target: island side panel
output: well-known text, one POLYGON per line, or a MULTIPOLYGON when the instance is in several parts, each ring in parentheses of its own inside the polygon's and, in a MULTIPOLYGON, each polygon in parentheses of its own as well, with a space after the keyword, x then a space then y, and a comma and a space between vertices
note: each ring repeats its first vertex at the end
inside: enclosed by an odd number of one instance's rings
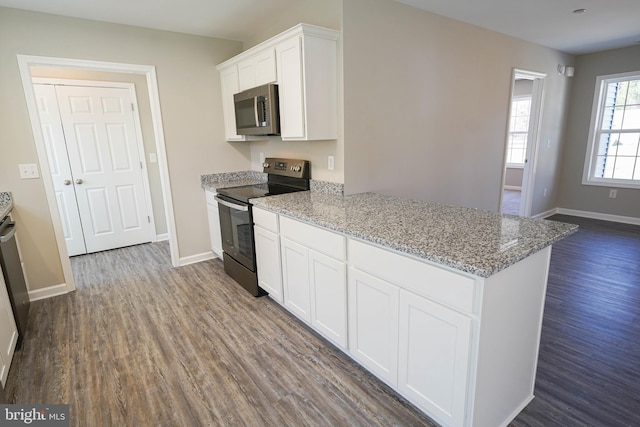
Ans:
POLYGON ((551 251, 550 246, 485 280, 483 286, 477 361, 475 399, 472 425, 478 427, 506 426, 533 398, 541 330, 551 251))

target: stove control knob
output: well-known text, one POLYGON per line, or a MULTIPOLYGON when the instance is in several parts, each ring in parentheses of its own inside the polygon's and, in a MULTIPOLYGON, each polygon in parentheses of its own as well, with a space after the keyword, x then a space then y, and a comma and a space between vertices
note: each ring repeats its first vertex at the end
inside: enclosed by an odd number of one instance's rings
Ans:
POLYGON ((263 164, 263 168, 269 168, 270 164, 268 162, 264 162, 263 164))

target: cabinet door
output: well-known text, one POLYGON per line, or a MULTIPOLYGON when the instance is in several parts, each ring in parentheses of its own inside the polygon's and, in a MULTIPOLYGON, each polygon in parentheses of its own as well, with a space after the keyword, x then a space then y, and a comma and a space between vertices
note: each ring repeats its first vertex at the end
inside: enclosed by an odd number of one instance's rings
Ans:
POLYGON ((0 271, 0 383, 4 387, 13 356, 18 337, 18 333, 9 298, 2 273, 0 271))
POLYGON ((470 318, 450 309, 406 291, 402 290, 400 294, 399 379, 399 390, 427 412, 446 425, 459 426, 463 425, 464 419, 468 376, 471 324, 470 318))
POLYGON ((217 203, 213 204, 207 203, 208 218, 210 237, 210 241, 211 249, 217 257, 222 258, 223 251, 222 246, 221 230, 220 225, 219 216, 219 212, 217 203))
POLYGON ((276 65, 275 52, 273 48, 269 48, 255 55, 254 59, 255 81, 256 87, 264 84, 276 82, 277 80, 276 65))
POLYGON ((305 117, 302 60, 302 46, 301 37, 297 36, 283 42, 276 47, 276 51, 278 75, 279 93, 281 136, 283 139, 290 138, 297 138, 302 139, 306 136, 304 119, 305 117))
POLYGON ((236 133, 236 125, 234 105, 233 95, 239 92, 238 71, 237 66, 233 66, 222 71, 220 76, 221 80, 222 103, 224 119, 225 134, 227 141, 240 140, 245 140, 246 138, 236 133))
POLYGON ((257 86, 256 81, 256 77, 254 60, 253 56, 247 59, 238 63, 238 83, 239 91, 243 91, 257 86))
POLYGON ((281 263, 279 239, 278 235, 272 232, 256 226, 254 229, 255 240, 257 269, 259 286, 263 289, 268 292, 270 297, 281 304, 284 304, 281 268, 281 263))
POLYGON ((346 273, 345 263, 310 250, 309 255, 309 262, 312 299, 312 324, 314 328, 341 348, 347 348, 347 309, 346 304, 347 300, 346 273))
POLYGON ((369 370, 393 387, 397 387, 398 345, 398 329, 399 287, 376 278, 354 268, 349 268, 348 302, 349 306, 349 350, 353 357, 369 370))
POLYGON ((305 247, 282 237, 281 238, 282 269, 284 293, 284 304, 289 310, 300 318, 310 323, 311 322, 310 305, 309 260, 309 250, 305 247))

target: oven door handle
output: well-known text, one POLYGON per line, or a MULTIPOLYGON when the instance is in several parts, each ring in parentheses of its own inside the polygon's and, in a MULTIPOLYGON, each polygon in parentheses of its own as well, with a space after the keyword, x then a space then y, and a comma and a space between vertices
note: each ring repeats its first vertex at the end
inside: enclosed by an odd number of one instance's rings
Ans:
POLYGON ((15 222, 13 221, 9 221, 11 222, 7 222, 1 227, 0 228, 0 243, 5 243, 12 239, 14 236, 16 231, 15 222))
POLYGON ((241 205, 232 203, 222 199, 217 196, 214 196, 214 199, 220 204, 229 208, 241 211, 248 211, 248 206, 246 205, 241 205))

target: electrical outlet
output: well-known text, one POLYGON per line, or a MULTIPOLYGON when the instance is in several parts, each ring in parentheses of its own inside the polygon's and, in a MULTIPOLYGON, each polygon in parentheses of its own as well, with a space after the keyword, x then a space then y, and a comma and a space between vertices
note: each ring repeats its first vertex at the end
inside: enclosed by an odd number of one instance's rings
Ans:
POLYGON ((35 179, 39 178, 39 176, 38 169, 36 164, 18 164, 19 168, 20 176, 21 179, 35 179))
POLYGON ((547 197, 548 193, 548 189, 546 188, 544 188, 543 195, 543 197, 547 197))
POLYGON ((149 159, 150 163, 157 163, 157 157, 156 153, 149 153, 149 159))
POLYGON ((263 164, 265 161, 265 154, 262 152, 259 153, 259 158, 260 164, 263 164))
POLYGON ((551 142, 550 138, 547 139, 546 147, 547 149, 550 148, 551 142))
POLYGON ((609 194, 609 198, 615 199, 617 196, 617 190, 615 189, 610 189, 609 194))
POLYGON ((333 171, 334 169, 334 156, 328 156, 328 170, 333 171))

